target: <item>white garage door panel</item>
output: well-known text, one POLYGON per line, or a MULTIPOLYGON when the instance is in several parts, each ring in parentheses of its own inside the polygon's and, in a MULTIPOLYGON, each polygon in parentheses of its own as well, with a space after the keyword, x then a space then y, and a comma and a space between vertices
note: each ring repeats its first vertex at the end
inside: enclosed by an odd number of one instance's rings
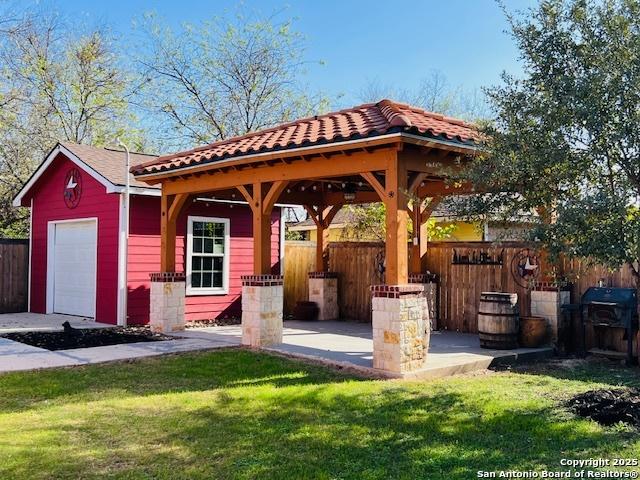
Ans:
POLYGON ((60 223, 55 225, 54 252, 54 296, 53 309, 55 313, 59 313, 91 317, 95 317, 96 279, 96 222, 92 221, 78 222, 60 223))

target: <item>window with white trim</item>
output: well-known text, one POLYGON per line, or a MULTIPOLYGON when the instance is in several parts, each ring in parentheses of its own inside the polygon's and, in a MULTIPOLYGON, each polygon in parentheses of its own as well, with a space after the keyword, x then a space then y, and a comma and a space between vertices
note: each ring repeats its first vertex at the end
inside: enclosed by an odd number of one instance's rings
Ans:
POLYGON ((188 219, 187 244, 187 295, 196 295, 226 294, 228 290, 229 264, 229 219, 206 217, 190 217, 188 219))

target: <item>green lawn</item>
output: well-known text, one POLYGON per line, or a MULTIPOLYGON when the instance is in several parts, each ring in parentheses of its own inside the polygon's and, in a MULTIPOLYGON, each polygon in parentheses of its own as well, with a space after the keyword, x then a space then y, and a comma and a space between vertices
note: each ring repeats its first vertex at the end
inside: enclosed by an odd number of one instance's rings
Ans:
POLYGON ((519 373, 506 372, 425 382, 373 381, 351 378, 331 370, 240 349, 152 359, 138 362, 5 375, 0 376, 0 479, 75 478, 240 478, 475 479, 477 470, 557 468, 560 458, 617 457, 640 457, 640 436, 630 429, 619 427, 606 428, 571 415, 559 406, 571 394, 600 386, 638 384, 638 370, 611 367, 607 364, 589 364, 573 369, 554 367, 519 373))

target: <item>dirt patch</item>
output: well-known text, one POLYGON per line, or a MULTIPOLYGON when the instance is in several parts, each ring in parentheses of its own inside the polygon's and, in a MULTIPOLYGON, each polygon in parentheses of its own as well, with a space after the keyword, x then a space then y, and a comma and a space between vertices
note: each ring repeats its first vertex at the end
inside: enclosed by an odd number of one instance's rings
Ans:
POLYGON ((113 345, 143 342, 149 342, 169 340, 174 338, 161 334, 152 332, 147 326, 130 326, 128 327, 121 327, 98 329, 83 329, 67 328, 61 332, 18 332, 1 335, 1 337, 33 346, 50 350, 61 350, 113 345))
POLYGON ((567 406, 578 415, 592 419, 603 425, 612 425, 621 422, 635 426, 640 428, 640 390, 635 388, 627 388, 625 389, 606 389, 589 391, 575 396, 567 402, 567 406))

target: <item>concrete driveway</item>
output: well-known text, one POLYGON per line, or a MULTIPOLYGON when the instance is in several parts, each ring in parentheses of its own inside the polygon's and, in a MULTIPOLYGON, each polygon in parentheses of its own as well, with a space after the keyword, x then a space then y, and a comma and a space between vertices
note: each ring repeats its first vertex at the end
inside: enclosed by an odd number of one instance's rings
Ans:
POLYGON ((96 322, 92 319, 68 315, 56 314, 47 314, 29 313, 26 312, 22 313, 14 313, 0 314, 0 334, 15 332, 34 331, 63 331, 62 323, 68 321, 74 328, 103 328, 114 327, 112 325, 96 322))

